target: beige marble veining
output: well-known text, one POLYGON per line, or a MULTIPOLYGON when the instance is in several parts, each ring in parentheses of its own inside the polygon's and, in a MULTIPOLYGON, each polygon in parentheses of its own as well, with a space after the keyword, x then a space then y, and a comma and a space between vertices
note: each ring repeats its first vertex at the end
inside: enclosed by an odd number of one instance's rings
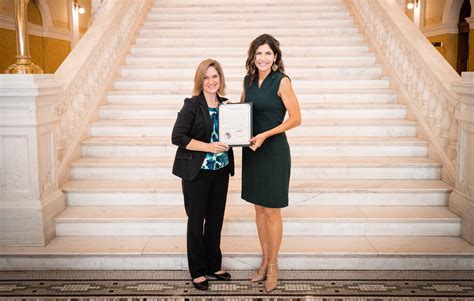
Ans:
POLYGON ((141 255, 150 238, 145 236, 143 237, 122 237, 118 239, 115 237, 57 237, 44 247, 0 247, 0 257, 7 255, 19 255, 24 256, 29 255, 33 256, 50 255, 79 256, 102 255, 141 255))
POLYGON ((468 242, 458 237, 421 237, 369 237, 367 238, 374 247, 378 254, 390 255, 390 254, 402 256, 405 255, 421 255, 432 254, 432 256, 437 255, 452 255, 460 256, 464 255, 469 256, 474 256, 474 246, 469 244, 468 242))
MULTIPOLYGON (((392 192, 403 191, 412 192, 435 191, 450 191, 453 187, 439 180, 305 180, 291 179, 290 184, 290 191, 321 191, 325 192, 338 191, 356 192, 357 191, 377 191, 392 192)), ((66 191, 84 191, 137 190, 175 191, 181 193, 181 187, 180 178, 175 179, 145 180, 73 180, 64 184, 61 188, 66 191)), ((240 180, 235 178, 230 178, 230 191, 239 192, 241 185, 240 180)))
POLYGON ((379 219, 388 220, 392 219, 405 220, 409 221, 412 220, 417 220, 442 219, 451 220, 454 222, 458 222, 460 217, 448 210, 446 206, 412 206, 408 207, 398 206, 361 206, 360 209, 363 214, 369 219, 373 219, 375 220, 379 219))

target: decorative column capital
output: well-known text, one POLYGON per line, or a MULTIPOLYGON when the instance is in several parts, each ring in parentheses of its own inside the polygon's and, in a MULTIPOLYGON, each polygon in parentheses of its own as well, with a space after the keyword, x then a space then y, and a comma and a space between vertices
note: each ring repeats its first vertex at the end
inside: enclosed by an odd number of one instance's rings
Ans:
POLYGON ((465 19, 469 24, 470 29, 474 29, 474 17, 467 17, 469 18, 465 18, 465 19))
POLYGON ((459 102, 456 109, 456 114, 455 116, 458 121, 465 124, 474 125, 474 72, 462 72, 462 81, 452 84, 453 89, 459 96, 459 102))

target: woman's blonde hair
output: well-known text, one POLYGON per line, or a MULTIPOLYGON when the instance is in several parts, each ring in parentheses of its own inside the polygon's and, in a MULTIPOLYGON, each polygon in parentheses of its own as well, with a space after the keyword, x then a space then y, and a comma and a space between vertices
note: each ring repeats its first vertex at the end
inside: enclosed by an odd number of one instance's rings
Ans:
POLYGON ((194 97, 195 96, 199 95, 203 89, 204 78, 207 71, 209 67, 214 67, 218 73, 220 77, 220 86, 218 92, 219 95, 225 95, 225 91, 226 87, 224 74, 221 66, 218 61, 211 59, 206 59, 199 64, 196 70, 194 80, 194 88, 192 93, 194 97))

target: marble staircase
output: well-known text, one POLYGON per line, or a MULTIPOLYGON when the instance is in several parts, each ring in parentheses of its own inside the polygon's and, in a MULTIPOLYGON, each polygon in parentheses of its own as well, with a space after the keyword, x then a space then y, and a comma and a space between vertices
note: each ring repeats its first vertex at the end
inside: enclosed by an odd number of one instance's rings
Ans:
MULTIPOLYGON (((301 105, 303 119, 301 127, 288 132, 292 155, 292 179, 290 187, 290 206, 282 211, 284 219, 284 238, 281 250, 280 267, 286 269, 474 269, 474 247, 460 238, 461 219, 446 207, 452 187, 441 180, 441 164, 428 156, 429 143, 419 137, 417 122, 411 119, 406 105, 400 102, 398 95, 342 0, 274 0, 270 6, 265 0, 222 1, 210 4, 195 0, 156 0, 107 96, 107 103, 99 108, 98 119, 90 124, 90 136, 81 143, 81 158, 71 164, 71 180, 63 185, 68 207, 56 219, 56 238, 44 248, 2 248, 3 253, 16 253, 9 261, 18 268, 141 269, 186 269, 185 236, 186 221, 179 179, 170 174, 175 147, 170 142, 171 129, 183 99, 191 94, 195 67, 202 60, 210 57, 219 60, 224 68, 230 101, 237 101, 240 97, 247 47, 252 39, 262 33, 271 33, 280 40, 286 67, 301 105)), ((237 174, 231 181, 223 235, 224 267, 231 269, 252 269, 259 263, 259 250, 252 206, 240 199, 240 149, 236 148, 237 174)))

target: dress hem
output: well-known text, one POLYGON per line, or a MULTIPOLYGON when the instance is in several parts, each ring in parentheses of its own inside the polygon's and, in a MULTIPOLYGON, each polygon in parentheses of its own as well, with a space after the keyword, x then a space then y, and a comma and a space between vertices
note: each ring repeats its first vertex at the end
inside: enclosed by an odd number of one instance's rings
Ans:
POLYGON ((243 196, 240 197, 247 202, 251 203, 252 204, 257 205, 268 208, 280 209, 283 208, 288 207, 288 204, 287 204, 283 206, 270 206, 262 204, 261 203, 252 201, 247 199, 243 196))

